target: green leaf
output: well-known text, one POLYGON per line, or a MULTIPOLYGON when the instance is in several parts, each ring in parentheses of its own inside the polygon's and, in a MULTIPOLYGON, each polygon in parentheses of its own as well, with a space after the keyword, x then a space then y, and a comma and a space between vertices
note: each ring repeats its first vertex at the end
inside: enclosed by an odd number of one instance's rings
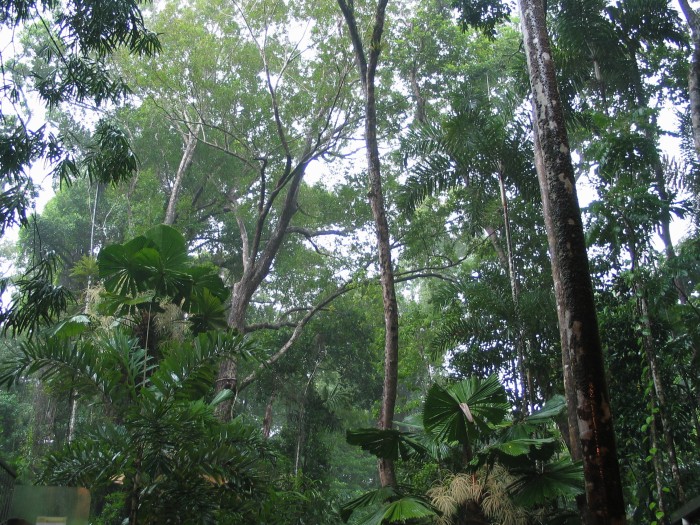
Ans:
POLYGON ((222 389, 209 404, 212 408, 224 402, 235 398, 235 392, 229 389, 222 389))
POLYGON ((564 497, 571 498, 583 493, 584 487, 583 472, 581 462, 572 463, 569 459, 545 464, 541 470, 533 469, 514 471, 522 476, 509 486, 509 490, 513 495, 514 501, 518 504, 529 507, 541 505, 558 497, 564 497))
POLYGON ((105 280, 105 289, 109 292, 124 296, 133 295, 140 291, 147 289, 146 283, 148 276, 146 269, 142 268, 134 259, 135 255, 149 243, 145 237, 140 236, 124 244, 118 244, 107 246, 100 251, 98 257, 99 277, 105 280))
POLYGON ((348 430, 346 434, 346 439, 349 444, 359 446, 364 450, 369 452, 380 458, 398 460, 399 458, 406 459, 417 453, 423 454, 427 454, 426 448, 418 442, 412 438, 412 434, 393 429, 388 429, 384 430, 373 428, 364 428, 366 429, 348 430))
POLYGON ((465 445, 480 433, 490 432, 491 426, 500 423, 509 409, 505 389, 500 383, 497 376, 493 375, 482 381, 478 378, 474 377, 449 385, 445 389, 436 383, 430 388, 424 405, 423 420, 425 429, 437 439, 445 442, 456 441, 465 445))
POLYGON ((382 519, 379 523, 385 524, 398 523, 404 523, 410 520, 419 520, 425 518, 431 518, 437 516, 437 513, 431 505, 424 501, 415 497, 404 497, 399 500, 393 502, 389 504, 383 514, 382 519))
POLYGON ((340 508, 340 514, 343 522, 347 522, 355 510, 366 508, 382 504, 391 498, 395 498, 399 495, 393 487, 388 486, 375 490, 367 492, 343 505, 340 508))
POLYGON ((502 452, 511 456, 519 456, 529 454, 532 450, 534 448, 538 449, 545 445, 556 443, 555 438, 521 438, 500 443, 496 443, 489 446, 486 450, 497 450, 502 452))
POLYGON ((144 237, 152 241, 161 257, 163 261, 164 266, 168 268, 175 268, 183 266, 187 263, 188 258, 186 242, 183 235, 175 229, 169 226, 161 224, 151 229, 144 234, 144 237))
POLYGON ((80 314, 61 321, 49 331, 48 336, 49 337, 67 338, 74 337, 81 334, 90 328, 91 320, 89 316, 80 314))
POLYGON ((525 418, 525 421, 532 423, 545 423, 550 421, 561 414, 566 410, 566 403, 565 398, 561 395, 556 395, 546 402, 540 410, 534 412, 525 418))

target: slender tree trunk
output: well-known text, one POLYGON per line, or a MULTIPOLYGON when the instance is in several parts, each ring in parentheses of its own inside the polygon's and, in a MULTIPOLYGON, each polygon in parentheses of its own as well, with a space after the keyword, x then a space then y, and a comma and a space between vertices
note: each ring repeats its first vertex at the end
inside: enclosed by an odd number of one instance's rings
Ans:
POLYGON ((658 439, 658 431, 655 412, 656 405, 655 400, 655 395, 652 391, 650 402, 651 421, 649 428, 652 448, 658 451, 652 455, 652 459, 657 496, 657 501, 658 509, 666 514, 666 507, 664 497, 663 467, 662 467, 660 454, 658 452, 659 448, 658 439))
MULTIPOLYGON (((74 439, 77 420, 78 402, 78 396, 75 390, 71 388, 70 397, 70 413, 67 440, 70 444, 74 439)), ((101 184, 97 181, 95 191, 95 197, 92 204, 91 217, 90 242, 88 255, 93 258, 94 252, 94 237, 96 221, 96 216, 99 199, 101 184)), ((92 277, 88 276, 85 294, 84 307, 84 313, 87 314, 89 306, 92 277)), ((88 194, 89 196, 89 187, 88 194)))
POLYGON ((263 421, 262 433, 264 438, 267 439, 270 437, 272 424, 273 412, 273 406, 276 396, 276 391, 274 387, 271 393, 267 404, 263 421))
POLYGON ((490 225, 485 225, 484 228, 484 232, 491 243, 497 256, 500 263, 506 270, 508 267, 508 258, 505 252, 498 241, 498 237, 496 229, 490 225))
POLYGON ((191 165, 193 160, 194 154, 198 141, 197 134, 200 128, 198 126, 196 130, 189 130, 185 138, 185 148, 178 168, 170 195, 163 223, 167 225, 173 225, 176 218, 176 208, 185 174, 191 165))
POLYGON ((692 8, 687 0, 679 0, 679 4, 690 29, 691 37, 693 48, 689 72, 688 83, 691 116, 692 130, 696 154, 700 160, 700 17, 696 11, 692 8))
POLYGON ((507 269, 511 290, 512 299, 516 316, 517 324, 517 338, 516 343, 517 369, 521 382, 521 405, 524 416, 529 413, 531 402, 531 388, 527 367, 525 353, 525 335, 519 301, 520 297, 520 283, 515 269, 515 265, 510 226, 508 201, 504 182, 502 165, 500 165, 498 171, 498 179, 501 198, 507 254, 507 269))
POLYGON ((295 452, 294 475, 298 477, 302 451, 304 446, 306 437, 306 426, 305 422, 306 402, 306 395, 304 395, 299 415, 297 440, 295 452))
MULTIPOLYGON (((387 0, 378 0, 374 18, 371 39, 366 54, 356 22, 353 5, 345 0, 337 0, 344 17, 351 38, 365 98, 365 140, 368 169, 369 190, 368 195, 376 230, 380 276, 383 300, 385 324, 384 380, 382 401, 379 422, 379 429, 392 429, 397 391, 398 373, 398 338, 399 334, 398 309, 395 290, 389 231, 381 179, 381 166, 378 148, 376 99, 375 94, 375 76, 381 45, 387 0)), ((396 481, 393 460, 379 459, 379 475, 382 486, 396 486, 396 481)))
POLYGON ((410 84, 415 106, 414 119, 418 124, 424 124, 426 121, 426 107, 427 103, 425 97, 422 95, 417 76, 417 64, 414 59, 409 75, 410 84))
POLYGON ((652 328, 649 313, 648 302, 644 292, 639 285, 634 288, 638 297, 638 304, 642 325, 644 329, 642 336, 644 349, 651 376, 658 405, 658 412, 662 425, 662 431, 672 475, 680 501, 685 501, 685 494, 682 482, 676 453, 673 426, 668 416, 668 405, 666 399, 665 389, 658 363, 652 333, 652 328))
MULTIPOLYGON (((569 343, 565 323, 562 323, 560 318, 559 323, 561 345, 563 381, 565 396, 567 407, 567 442, 569 446, 569 451, 573 460, 578 461, 584 460, 579 437, 577 408, 578 404, 571 360, 570 358, 569 343)), ((541 152, 537 132, 534 136, 535 161, 538 174, 541 179, 543 173, 546 173, 544 163, 541 152)), ((552 257, 551 262, 553 270, 553 276, 555 275, 554 268, 558 263, 556 259, 552 257)), ((550 247, 550 257, 552 251, 550 247)))
POLYGON ((604 367, 581 215, 576 193, 574 173, 548 36, 546 31, 544 6, 540 0, 519 0, 523 36, 533 97, 534 130, 537 138, 535 146, 541 156, 538 168, 545 221, 549 244, 562 344, 568 351, 573 380, 576 394, 579 437, 582 449, 587 502, 590 513, 585 518, 592 524, 618 525, 626 523, 625 509, 604 367))

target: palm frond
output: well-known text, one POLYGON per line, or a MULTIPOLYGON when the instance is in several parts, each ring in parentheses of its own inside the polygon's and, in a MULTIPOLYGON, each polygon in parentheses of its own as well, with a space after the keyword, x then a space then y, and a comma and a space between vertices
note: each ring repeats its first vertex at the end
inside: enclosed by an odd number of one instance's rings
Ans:
POLYGON ((364 450, 373 454, 379 458, 397 460, 400 458, 405 460, 417 454, 425 455, 429 452, 426 449, 420 442, 416 440, 413 434, 393 429, 387 429, 365 428, 366 429, 348 430, 346 434, 346 440, 349 444, 359 446, 364 450))
POLYGON ((462 444, 468 444, 481 433, 488 432, 492 424, 500 423, 509 408, 506 393, 497 376, 493 375, 484 380, 474 377, 443 387, 435 383, 430 389, 424 404, 423 420, 426 431, 442 441, 450 442, 456 441, 462 444))
MULTIPOLYGON (((5 310, 0 312, 0 322, 2 326, 2 332, 6 334, 9 330, 16 334, 27 333, 30 339, 39 332, 41 327, 53 323, 67 308, 74 299, 70 291, 63 287, 54 283, 55 274, 60 264, 58 256, 53 253, 44 255, 41 261, 25 272, 23 276, 14 283, 16 289, 9 307, 5 310)), ((7 287, 8 282, 3 282, 3 293, 7 287)))
POLYGON ((191 343, 179 343, 171 346, 150 379, 151 383, 159 395, 168 398, 176 396, 181 399, 199 399, 205 396, 209 391, 217 373, 218 365, 222 359, 235 356, 247 356, 250 343, 245 340, 243 336, 216 332, 200 333, 191 343))
POLYGON ((572 498, 582 493, 584 489, 583 480, 583 472, 581 462, 572 463, 569 459, 544 464, 541 469, 531 469, 519 472, 520 476, 509 486, 509 491, 519 504, 530 507, 540 505, 559 497, 572 498))

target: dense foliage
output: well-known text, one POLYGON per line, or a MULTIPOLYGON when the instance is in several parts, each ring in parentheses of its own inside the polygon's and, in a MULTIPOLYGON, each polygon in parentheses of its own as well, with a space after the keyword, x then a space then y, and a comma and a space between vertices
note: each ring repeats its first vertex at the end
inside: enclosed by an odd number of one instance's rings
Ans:
MULTIPOLYGON (((88 486, 93 491, 93 523, 370 524, 404 523, 483 524, 601 523, 587 511, 582 429, 562 341, 567 335, 555 293, 546 226, 553 210, 541 201, 542 146, 534 139, 529 77, 518 14, 509 3, 494 1, 222 1, 15 1, 2 4, 0 27, 12 45, 1 51, 3 81, 0 135, 0 229, 4 234, 0 358, 0 455, 18 470, 22 482, 88 486), (387 278, 396 286, 399 320, 397 363, 388 349, 387 278), (36 178, 48 174, 55 180, 55 194, 41 211, 33 210, 36 178), (17 241, 8 233, 21 224, 17 241)), ((628 523, 669 523, 673 511, 700 493, 700 165, 700 105, 692 101, 700 14, 681 1, 683 18, 668 0, 546 2, 547 26, 568 139, 581 206, 592 280, 628 523)))

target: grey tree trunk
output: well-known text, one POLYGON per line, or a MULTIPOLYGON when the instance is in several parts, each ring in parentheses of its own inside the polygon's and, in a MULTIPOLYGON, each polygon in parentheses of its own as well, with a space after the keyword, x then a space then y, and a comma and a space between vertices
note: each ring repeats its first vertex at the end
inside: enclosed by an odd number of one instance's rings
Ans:
MULTIPOLYGON (((664 486, 664 480, 663 469, 660 456, 658 452, 652 455, 652 460, 654 472, 654 476, 657 494, 657 501, 658 509, 667 516, 663 490, 664 486)), ((655 413, 654 415, 656 404, 654 394, 652 391, 650 404, 651 420, 649 427, 652 448, 658 450, 659 450, 658 438, 658 432, 655 413)))
POLYGON ((498 178, 504 224, 504 230, 507 252, 507 266, 512 298, 517 320, 517 339, 516 344, 517 366, 517 372, 521 380, 521 405, 523 414, 528 414, 530 410, 532 393, 532 387, 526 361, 525 348, 526 336, 520 306, 520 284, 515 266, 511 234, 508 203, 504 180, 502 163, 499 163, 498 178))
MULTIPOLYGON (((381 167, 378 148, 376 100, 375 95, 375 75, 381 47, 381 40, 384 28, 385 12, 388 0, 379 0, 376 7, 370 43, 366 54, 360 33, 357 26, 352 2, 338 0, 339 6, 344 16, 353 46, 356 62, 360 75, 365 101, 365 142, 368 167, 369 199, 375 224, 379 261, 380 278, 382 289, 385 325, 384 383, 379 423, 379 429, 392 429, 396 400, 398 376, 398 339, 399 321, 390 244, 390 238, 381 179, 381 167)), ((396 486, 396 480, 393 461, 386 459, 379 459, 379 475, 382 486, 396 486)))
POLYGON ((565 385, 576 394, 576 414, 583 461, 587 503, 589 512, 585 519, 592 524, 618 525, 626 523, 625 511, 607 386, 582 222, 575 186, 575 181, 569 146, 546 26, 544 6, 539 0, 519 0, 523 37, 533 98, 533 124, 537 140, 535 146, 539 153, 538 172, 551 259, 562 345, 567 350, 573 384, 566 385, 567 374, 564 370, 565 385))
POLYGON ((700 159, 700 15, 692 8, 687 0, 679 0, 679 4, 690 29, 693 48, 689 72, 688 83, 693 138, 697 157, 700 159))
POLYGON ((194 157, 194 153, 198 142, 197 134, 201 128, 199 125, 196 130, 189 130, 185 136, 185 146, 170 194, 165 216, 163 223, 167 225, 173 225, 176 218, 176 208, 185 174, 191 165, 194 157))
MULTIPOLYGON (((652 327, 649 312, 648 302, 644 291, 639 285, 634 288, 638 297, 638 307, 644 332, 642 336, 644 349, 651 375, 658 404, 658 411, 662 425, 662 431, 672 475, 680 501, 685 501, 685 495, 675 448, 674 427, 668 416, 668 406, 666 398, 665 387, 661 375, 655 350, 655 346, 652 334, 652 327)), ((661 492, 658 497, 661 498, 661 492)))

